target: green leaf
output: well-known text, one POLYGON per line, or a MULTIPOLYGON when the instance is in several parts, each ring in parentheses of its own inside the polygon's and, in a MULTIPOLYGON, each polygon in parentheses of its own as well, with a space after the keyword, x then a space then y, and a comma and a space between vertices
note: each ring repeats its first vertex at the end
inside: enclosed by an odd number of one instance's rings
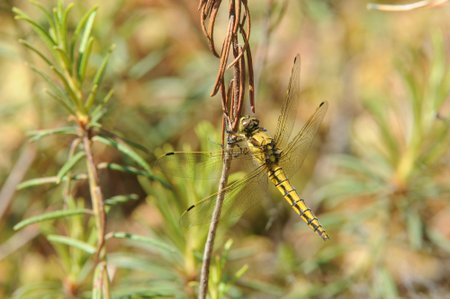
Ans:
POLYGON ((77 69, 77 75, 80 82, 84 82, 86 71, 93 45, 95 39, 91 37, 88 41, 87 44, 85 51, 79 53, 79 61, 77 69))
MULTIPOLYGON (((34 66, 31 66, 31 69, 39 75, 48 83, 49 87, 57 93, 61 98, 66 98, 62 96, 64 94, 64 90, 56 83, 54 78, 51 77, 34 66)), ((53 66, 52 64, 51 68, 53 66)))
POLYGON ((93 140, 114 148, 123 154, 131 159, 144 169, 146 172, 147 170, 148 175, 153 175, 151 170, 147 162, 131 148, 125 144, 117 141, 109 137, 104 136, 100 135, 93 136, 93 140))
POLYGON ((89 111, 91 108, 96 98, 98 89, 98 84, 95 84, 92 86, 86 101, 86 108, 87 106, 89 111))
MULTIPOLYGON (((52 177, 47 177, 31 179, 23 182, 17 185, 15 189, 20 190, 45 184, 57 184, 58 182, 58 177, 56 176, 50 176, 52 177)), ((84 180, 88 179, 87 175, 85 174, 78 174, 71 177, 70 176, 70 180, 84 180)), ((66 181, 68 177, 64 177, 63 179, 62 177, 62 181, 66 181)))
POLYGON ((109 103, 109 101, 112 97, 113 93, 114 95, 114 90, 111 88, 103 99, 101 103, 101 107, 102 107, 109 103))
POLYGON ((30 299, 53 298, 58 298, 61 294, 61 285, 56 281, 46 280, 48 281, 31 282, 24 284, 15 290, 13 294, 10 298, 13 299, 30 299))
POLYGON ((99 128, 101 128, 101 124, 99 122, 104 115, 108 112, 108 110, 100 106, 97 106, 93 111, 91 114, 90 123, 89 121, 89 126, 99 128))
POLYGON ((390 161, 395 161, 396 156, 398 155, 399 147, 397 139, 393 134, 390 124, 386 117, 386 105, 382 103, 378 98, 373 100, 369 100, 364 103, 366 107, 371 113, 378 126, 383 142, 383 145, 388 149, 390 161))
POLYGON ((419 214, 418 214, 416 210, 413 209, 409 209, 406 216, 408 233, 409 239, 413 248, 416 249, 421 249, 423 245, 423 224, 419 214))
POLYGON ((166 243, 160 241, 154 238, 146 237, 138 235, 125 232, 115 232, 108 235, 108 238, 126 239, 149 245, 154 249, 160 252, 169 253, 170 253, 174 254, 178 252, 176 248, 166 243))
POLYGON ((131 78, 138 79, 142 77, 162 61, 163 57, 164 57, 163 52, 154 52, 152 51, 145 57, 136 63, 136 64, 131 67, 128 73, 131 78))
POLYGON ((52 48, 57 55, 56 58, 59 58, 60 65, 66 70, 70 70, 71 68, 71 63, 69 59, 68 54, 61 46, 56 46, 52 48))
POLYGON ((13 227, 14 230, 19 230, 29 225, 46 221, 53 220, 70 217, 73 216, 77 216, 91 214, 93 213, 90 210, 86 209, 72 209, 70 210, 62 210, 54 211, 39 215, 28 218, 20 222, 13 227))
POLYGON ((427 229, 427 235, 434 244, 439 247, 443 250, 448 253, 450 253, 450 242, 448 238, 442 233, 437 231, 438 230, 431 229, 427 229))
POLYGON ((80 100, 75 93, 73 89, 71 84, 65 76, 62 71, 57 68, 56 66, 52 65, 50 68, 57 76, 63 84, 65 91, 68 93, 69 97, 67 98, 79 108, 83 108, 80 104, 80 100))
POLYGON ((28 23, 32 26, 33 29, 46 44, 48 48, 52 49, 56 44, 56 43, 53 39, 49 34, 47 30, 38 24, 34 21, 26 14, 21 10, 16 7, 13 7, 12 11, 16 14, 15 19, 18 20, 22 20, 28 23))
POLYGON ((115 139, 117 139, 126 143, 126 144, 147 154, 149 154, 149 151, 145 146, 131 140, 124 137, 120 134, 110 131, 107 130, 102 128, 101 131, 102 136, 109 137, 115 139))
POLYGON ((66 99, 69 97, 63 96, 59 96, 51 91, 52 90, 47 90, 47 94, 49 94, 54 100, 60 104, 66 109, 69 114, 76 115, 76 113, 75 108, 72 107, 72 103, 66 99))
POLYGON ((147 178, 151 180, 152 181, 157 181, 161 183, 164 187, 169 189, 171 188, 170 184, 163 179, 159 177, 142 170, 136 168, 131 166, 127 166, 114 163, 101 163, 97 166, 100 168, 103 168, 126 173, 138 176, 142 176, 147 178))
POLYGON ((64 29, 65 28, 61 28, 60 17, 60 12, 62 8, 60 2, 58 2, 58 6, 54 8, 53 9, 52 17, 53 23, 50 27, 51 34, 52 32, 53 34, 53 39, 54 39, 56 43, 56 47, 60 47, 61 37, 61 33, 64 29))
MULTIPOLYGON (((67 33, 69 32, 68 27, 68 16, 70 12, 74 6, 74 3, 69 3, 60 18, 60 23, 62 28, 61 35, 61 42, 60 46, 62 46, 70 61, 72 61, 70 54, 70 51, 68 43, 67 33)), ((62 12, 62 7, 61 10, 62 12)))
POLYGON ((91 35, 92 28, 96 15, 96 7, 90 11, 86 14, 82 21, 83 27, 79 27, 84 29, 83 34, 82 34, 79 47, 79 57, 77 65, 77 74, 80 82, 84 82, 86 71, 93 45, 94 39, 91 35))
POLYGON ((59 179, 55 176, 51 176, 53 177, 47 177, 31 179, 23 182, 17 185, 16 189, 19 190, 27 188, 41 185, 46 184, 52 183, 56 184, 58 180, 59 179))
MULTIPOLYGON (((109 91, 103 99, 102 102, 97 105, 91 114, 90 125, 101 127, 98 124, 99 120, 105 115, 107 111, 104 107, 109 101, 112 97, 114 91, 115 90, 111 89, 109 91)), ((95 97, 96 95, 96 89, 95 92, 95 96, 93 93, 92 96, 95 97)), ((91 97, 91 94, 88 96, 91 97)))
POLYGON ((27 134, 32 142, 36 141, 44 137, 46 137, 50 135, 55 135, 59 134, 64 135, 77 135, 77 132, 75 127, 71 126, 72 127, 63 127, 52 129, 47 129, 41 130, 31 131, 27 134))
POLYGON ((90 121, 90 126, 97 127, 101 127, 99 124, 99 122, 104 115, 109 111, 102 106, 103 105, 99 105, 92 111, 90 121))
POLYGON ((391 274, 387 270, 383 268, 384 269, 379 269, 377 273, 377 282, 375 283, 374 290, 375 295, 374 298, 379 298, 394 299, 399 298, 397 288, 391 274))
POLYGON ((51 60, 46 57, 45 54, 44 54, 31 44, 28 41, 21 39, 18 41, 27 48, 32 51, 40 57, 47 65, 51 66, 52 64, 51 60))
POLYGON ((62 166, 57 175, 58 179, 58 183, 57 181, 58 184, 66 174, 85 156, 85 153, 83 152, 78 152, 67 160, 63 166, 62 166))
MULTIPOLYGON (((102 79, 107 66, 112 52, 113 51, 115 46, 113 46, 115 45, 111 46, 104 58, 94 77, 92 85, 91 92, 89 93, 93 93, 93 90, 97 88, 96 86, 99 86, 102 79)), ((89 97, 87 101, 86 102, 86 108, 88 111, 92 107, 94 103, 95 97, 89 97)))
POLYGON ((131 270, 132 272, 141 271, 148 273, 158 273, 158 278, 162 280, 171 281, 177 278, 177 273, 169 267, 167 267, 167 263, 159 256, 157 256, 155 261, 155 256, 150 256, 146 258, 138 255, 132 255, 124 253, 116 253, 108 255, 108 263, 114 267, 131 270))
POLYGON ((93 246, 87 243, 69 237, 58 235, 48 235, 47 238, 49 241, 66 245, 82 250, 89 254, 95 254, 97 249, 93 246))
POLYGON ((98 166, 99 168, 104 169, 108 169, 122 172, 134 175, 139 175, 143 176, 148 177, 148 173, 144 171, 131 166, 119 165, 121 164, 113 163, 108 163, 104 162, 106 163, 100 163, 98 166))
POLYGON ((49 22, 53 21, 52 20, 52 16, 50 12, 48 11, 46 7, 42 5, 39 1, 31 0, 30 2, 40 10, 46 17, 49 22))
POLYGON ((81 53, 85 53, 89 39, 90 39, 94 21, 95 21, 97 7, 94 7, 89 13, 88 11, 87 17, 84 23, 83 24, 83 31, 80 42, 79 51, 81 53))
MULTIPOLYGON (((97 8, 96 6, 91 9, 82 17, 75 30, 72 37, 71 48, 70 47, 71 55, 72 59, 73 59, 75 52, 75 47, 77 43, 80 39, 81 32, 84 30, 83 35, 85 31, 86 24, 90 19, 92 14, 96 13, 97 8)), ((81 53, 81 49, 85 48, 85 46, 83 47, 80 45, 78 49, 81 53)), ((81 61, 78 61, 78 66, 80 62, 81 61)))
POLYGON ((99 85, 103 77, 104 73, 109 61, 111 55, 115 48, 115 45, 111 45, 100 66, 95 76, 94 77, 93 83, 99 85))
MULTIPOLYGON (((154 298, 186 298, 186 294, 184 290, 176 284, 176 279, 172 278, 173 279, 159 279, 155 281, 148 281, 142 286, 136 283, 132 284, 126 284, 126 282, 121 282, 114 289, 114 298, 147 298, 145 299, 154 298)), ((156 271, 152 273, 160 273, 156 271)))
POLYGON ((52 88, 47 93, 51 96, 66 109, 69 113, 74 114, 75 114, 75 109, 73 103, 64 90, 54 82, 56 81, 40 70, 33 66, 31 66, 32 70, 36 72, 39 75, 48 83, 50 88, 52 88))
POLYGON ((125 203, 130 201, 134 201, 139 199, 139 196, 136 194, 131 194, 127 195, 120 195, 114 196, 110 198, 105 200, 104 203, 109 206, 112 206, 125 203))

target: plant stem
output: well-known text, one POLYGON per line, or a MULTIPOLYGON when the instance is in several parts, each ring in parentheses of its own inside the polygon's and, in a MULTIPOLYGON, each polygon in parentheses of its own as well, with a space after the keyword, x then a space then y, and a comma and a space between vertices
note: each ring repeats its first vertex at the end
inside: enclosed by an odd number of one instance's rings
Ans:
POLYGON ((109 299, 109 281, 107 269, 105 246, 106 216, 104 206, 103 195, 99 183, 99 178, 96 165, 93 158, 90 135, 88 129, 83 128, 83 143, 86 156, 87 170, 88 168, 89 183, 91 200, 98 234, 97 241, 96 263, 102 267, 99 282, 101 284, 98 289, 103 290, 103 298, 109 299))
POLYGON ((229 145, 225 145, 225 151, 223 165, 215 207, 212 216, 208 234, 203 256, 203 261, 201 271, 199 291, 198 299, 205 299, 208 291, 209 271, 211 259, 217 227, 219 222, 221 211, 222 206, 225 195, 225 190, 227 183, 230 170, 231 163, 232 157, 229 152, 229 145))
MULTIPOLYGON (((254 87, 253 70, 251 59, 250 48, 248 42, 250 35, 250 14, 248 10, 247 1, 242 0, 230 1, 228 27, 226 36, 223 42, 220 57, 216 51, 214 44, 214 26, 218 10, 222 0, 200 0, 199 8, 201 12, 201 20, 202 28, 208 40, 210 48, 214 55, 220 58, 220 64, 213 90, 211 96, 221 90, 222 98, 223 122, 228 132, 232 131, 236 132, 240 117, 244 96, 246 77, 246 69, 245 57, 247 57, 249 72, 249 82, 250 88, 252 91, 254 87), (232 64, 234 70, 232 79, 227 92, 225 90, 224 73, 228 67, 226 67, 229 55, 231 49, 234 57, 232 64), (246 44, 242 47, 238 47, 239 33, 246 44), (246 23, 247 33, 244 29, 246 23), (240 9, 244 7, 244 12, 240 9)), ((216 232, 220 216, 228 179, 232 157, 230 149, 233 145, 227 142, 224 147, 223 167, 218 189, 217 197, 204 250, 201 272, 198 298, 205 299, 208 292, 209 271, 216 232)), ((254 110, 253 97, 253 91, 249 92, 251 108, 254 110)))

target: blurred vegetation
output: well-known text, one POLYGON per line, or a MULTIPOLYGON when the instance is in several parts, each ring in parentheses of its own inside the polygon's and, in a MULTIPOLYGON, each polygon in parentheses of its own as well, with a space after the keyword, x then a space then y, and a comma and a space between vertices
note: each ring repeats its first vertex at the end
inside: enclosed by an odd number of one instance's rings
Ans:
MULTIPOLYGON (((288 1, 285 11, 282 2, 268 0, 249 2, 252 15, 252 45, 256 75, 256 112, 263 125, 273 132, 289 77, 292 59, 299 52, 302 57, 302 96, 298 118, 305 121, 321 100, 328 100, 330 108, 319 136, 295 184, 330 234, 332 240, 324 242, 311 233, 273 192, 273 201, 245 214, 238 222, 221 223, 211 275, 210 296, 214 298, 443 298, 450 296, 450 192, 449 188, 450 62, 450 5, 399 13, 367 11, 365 1, 288 1)), ((207 226, 186 230, 178 225, 179 214, 191 203, 217 190, 217 182, 212 179, 214 170, 173 160, 162 168, 149 166, 155 157, 170 149, 208 150, 220 143, 221 101, 208 98, 219 64, 210 53, 200 28, 196 1, 76 1, 68 18, 67 32, 74 33, 83 16, 98 6, 90 34, 93 39, 85 92, 89 90, 110 46, 115 45, 102 77, 102 87, 95 103, 102 105, 101 116, 91 123, 98 138, 93 144, 94 157, 99 169, 100 186, 107 204, 106 254, 113 298, 193 298, 207 226), (101 101, 111 88, 115 90, 106 106, 101 101)), ((14 20, 13 6, 18 7, 39 25, 48 28, 48 17, 29 2, 8 0, 0 3, 0 126, 2 134, 0 164, 0 298, 69 298, 69 293, 91 298, 93 267, 97 229, 91 216, 59 218, 32 225, 16 232, 13 227, 22 220, 56 211, 82 212, 91 208, 88 183, 84 180, 73 181, 67 194, 68 173, 84 175, 82 148, 72 146, 72 159, 68 158, 74 135, 45 135, 74 125, 74 115, 45 92, 53 90, 48 81, 58 82, 45 62, 18 42, 20 38, 46 55, 54 55, 28 24, 14 20), (30 66, 51 76, 44 81, 30 66)), ((58 5, 58 1, 40 0, 41 6, 50 11, 58 5)), ((227 20, 218 18, 218 29, 227 20)), ((235 173, 231 179, 238 179, 241 173, 235 173)))

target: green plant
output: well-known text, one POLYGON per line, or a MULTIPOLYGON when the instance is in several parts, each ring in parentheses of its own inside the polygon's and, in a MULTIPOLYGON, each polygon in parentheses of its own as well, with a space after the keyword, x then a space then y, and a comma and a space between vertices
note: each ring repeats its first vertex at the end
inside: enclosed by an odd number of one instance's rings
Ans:
POLYGON ((148 164, 133 147, 141 149, 138 145, 122 140, 103 128, 102 119, 107 111, 107 105, 112 96, 112 89, 108 90, 102 82, 113 46, 100 61, 95 53, 95 39, 93 31, 97 8, 92 8, 83 15, 75 25, 71 20, 71 13, 74 7, 73 3, 65 5, 62 1, 58 1, 58 5, 50 11, 38 2, 33 2, 35 8, 39 10, 45 21, 41 23, 17 7, 13 9, 17 19, 29 24, 42 43, 21 39, 22 44, 39 57, 45 68, 40 65, 32 66, 33 70, 47 82, 49 95, 65 110, 66 124, 61 127, 41 130, 32 132, 30 138, 34 143, 53 136, 66 136, 70 141, 70 145, 66 152, 67 158, 54 176, 31 179, 20 184, 17 188, 22 189, 47 184, 57 185, 62 192, 62 200, 57 204, 59 209, 45 212, 25 219, 16 225, 14 229, 20 229, 31 224, 40 223, 41 230, 55 250, 58 262, 62 265, 63 270, 56 283, 22 287, 14 295, 18 298, 31 298, 45 294, 49 298, 85 297, 90 293, 92 298, 111 298, 110 287, 111 279, 108 274, 108 266, 106 242, 111 235, 107 235, 107 207, 136 198, 128 195, 106 199, 100 184, 100 169, 105 168, 129 173, 155 179, 148 164), (101 144, 123 154, 131 165, 122 165, 111 163, 96 163, 94 143, 101 144), (91 203, 90 208, 76 192, 77 183, 87 182, 91 203))
MULTIPOLYGON (((171 188, 166 188, 162 185, 142 177, 140 182, 148 194, 148 201, 150 205, 156 207, 161 217, 159 223, 149 228, 153 240, 157 241, 158 246, 135 242, 132 246, 137 247, 147 254, 140 256, 127 257, 134 272, 143 270, 141 265, 151 263, 148 267, 159 269, 152 272, 161 274, 157 277, 153 277, 151 285, 147 285, 144 292, 160 291, 167 295, 179 298, 192 297, 197 294, 199 270, 202 264, 202 246, 206 239, 209 215, 205 215, 205 224, 186 227, 180 224, 180 216, 188 206, 215 191, 218 172, 217 167, 222 162, 218 159, 212 168, 210 162, 200 163, 196 161, 186 161, 182 155, 172 155, 169 159, 165 158, 158 161, 161 171, 161 176, 170 183, 171 188)), ((247 251, 240 253, 240 249, 233 246, 233 240, 227 239, 238 219, 224 219, 218 232, 217 245, 211 266, 211 279, 208 291, 210 298, 222 298, 226 297, 237 298, 244 296, 246 292, 240 285, 246 285, 248 290, 279 294, 279 290, 269 284, 264 284, 254 279, 245 280, 244 275, 249 268, 245 261, 252 253, 247 251)), ((200 142, 199 151, 214 151, 221 148, 210 141, 220 138, 216 131, 209 123, 201 122, 195 129, 200 142)), ((230 175, 230 182, 243 178, 243 173, 237 172, 230 175)), ((172 151, 172 147, 167 146, 158 151, 160 155, 172 151)), ((115 264, 115 254, 111 258, 111 263, 115 264)), ((184 150, 189 151, 189 146, 183 146, 184 150)), ((125 257, 127 253, 122 253, 119 257, 125 257)))
MULTIPOLYGON (((195 292, 198 271, 201 264, 201 246, 206 238, 206 226, 196 226, 187 228, 180 225, 180 216, 189 205, 215 191, 216 181, 218 174, 216 169, 194 161, 185 161, 176 155, 168 159, 160 159, 161 175, 172 185, 169 189, 142 177, 140 181, 149 196, 149 202, 156 207, 162 217, 160 229, 152 229, 159 242, 171 244, 177 254, 177 260, 169 256, 160 255, 160 259, 155 259, 155 263, 173 275, 179 278, 175 282, 179 285, 173 290, 184 291, 192 296, 195 292)), ((200 150, 205 151, 214 150, 211 141, 219 137, 210 124, 203 122, 198 125, 196 131, 200 141, 200 150)), ((172 151, 171 147, 165 147, 163 151, 157 152, 158 157, 168 151, 172 151)), ((226 261, 222 262, 218 271, 224 271, 226 261)), ((243 175, 238 173, 230 177, 233 180, 243 175)), ((233 223, 229 222, 228 226, 224 223, 224 231, 233 223)), ((170 277, 170 275, 163 275, 163 277, 170 277)), ((185 150, 190 149, 185 146, 185 150)))
POLYGON ((346 255, 353 250, 365 256, 361 264, 351 271, 352 276, 342 278, 356 281, 358 276, 369 276, 371 298, 394 298, 400 296, 399 287, 403 287, 394 277, 396 272, 390 261, 390 255, 400 252, 410 263, 431 251, 448 251, 449 245, 432 224, 432 218, 436 206, 447 205, 450 191, 446 183, 439 179, 446 171, 444 166, 450 144, 449 129, 448 123, 442 119, 439 113, 450 93, 450 66, 445 56, 445 45, 441 34, 432 35, 430 51, 420 49, 410 50, 398 62, 399 77, 405 92, 402 101, 383 94, 367 94, 364 104, 371 117, 368 128, 359 127, 355 134, 356 156, 342 155, 334 159, 341 175, 322 190, 330 200, 329 205, 340 211, 341 215, 337 221, 339 229, 335 233, 352 245, 353 249, 341 253, 346 255), (377 133, 373 135, 364 134, 373 127, 377 133), (404 241, 409 242, 409 248, 400 244, 404 241))

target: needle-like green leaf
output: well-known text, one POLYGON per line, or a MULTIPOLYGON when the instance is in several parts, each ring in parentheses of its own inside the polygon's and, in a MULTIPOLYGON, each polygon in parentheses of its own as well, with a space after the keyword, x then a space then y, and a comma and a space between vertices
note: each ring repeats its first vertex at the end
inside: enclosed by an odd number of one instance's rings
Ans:
POLYGON ((68 217, 84 215, 91 214, 91 211, 87 209, 72 209, 68 210, 62 210, 54 211, 42 214, 32 217, 26 219, 20 222, 13 227, 14 230, 19 230, 29 225, 46 221, 59 219, 68 217))
POLYGON ((114 196, 104 201, 106 205, 111 206, 113 206, 125 203, 131 201, 135 201, 139 199, 139 196, 136 194, 130 194, 128 195, 120 195, 114 196))
POLYGON ((89 254, 93 254, 96 252, 96 248, 93 246, 87 243, 69 237, 58 235, 48 235, 47 238, 49 241, 62 244, 67 245, 71 247, 77 248, 84 251, 89 254))
POLYGON ((152 175, 152 171, 151 171, 150 167, 146 161, 130 147, 124 143, 118 141, 109 137, 98 135, 93 138, 93 140, 114 148, 123 154, 131 159, 135 162, 146 171, 150 175, 152 175))
POLYGON ((59 171, 57 175, 58 180, 57 183, 59 183, 66 174, 85 156, 85 153, 83 152, 78 152, 67 160, 64 164, 59 171))
POLYGON ((42 138, 52 135, 77 135, 77 131, 75 127, 71 126, 69 127, 63 127, 52 129, 47 129, 41 130, 31 131, 27 134, 29 137, 30 141, 36 141, 41 139, 42 138))

